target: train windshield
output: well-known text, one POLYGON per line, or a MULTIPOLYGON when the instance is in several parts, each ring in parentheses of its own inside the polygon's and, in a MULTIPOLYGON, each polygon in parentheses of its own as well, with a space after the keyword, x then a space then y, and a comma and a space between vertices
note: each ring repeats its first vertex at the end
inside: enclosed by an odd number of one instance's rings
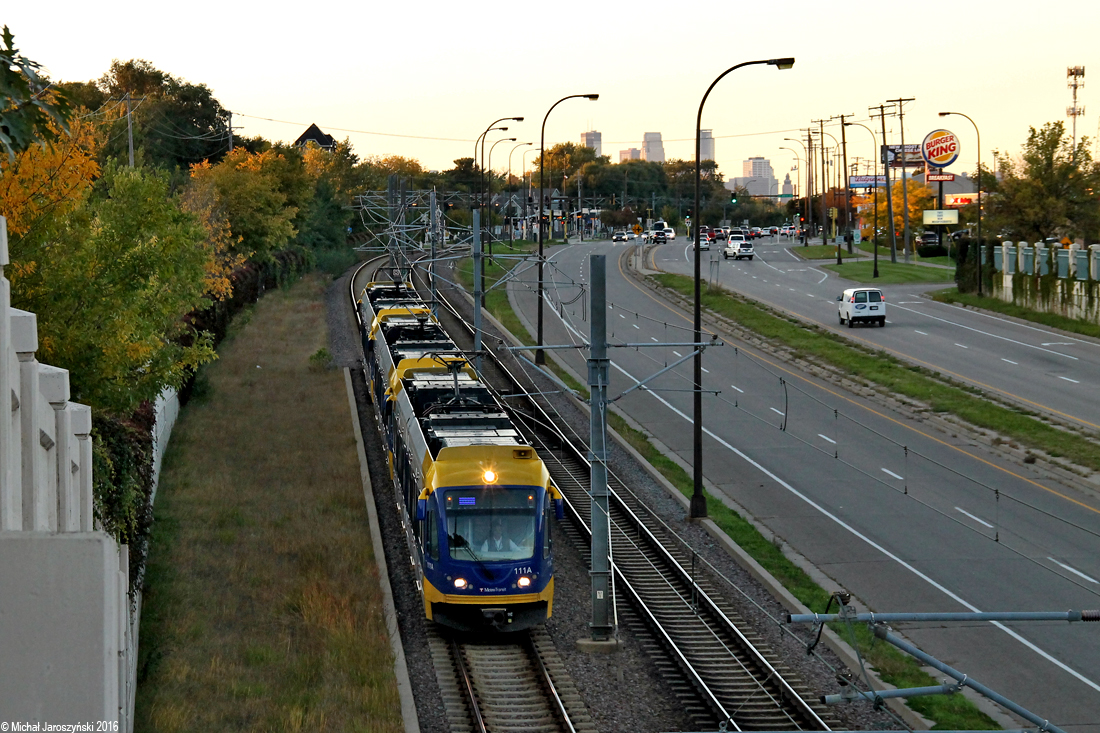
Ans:
POLYGON ((535 537, 539 492, 535 487, 492 487, 474 487, 446 490, 445 497, 448 541, 451 559, 479 562, 525 560, 534 557, 535 537))

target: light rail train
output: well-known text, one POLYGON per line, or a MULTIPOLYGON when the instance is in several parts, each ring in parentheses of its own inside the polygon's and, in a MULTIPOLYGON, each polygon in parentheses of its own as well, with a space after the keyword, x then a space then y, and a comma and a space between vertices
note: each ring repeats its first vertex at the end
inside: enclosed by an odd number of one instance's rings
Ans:
POLYGON ((552 613, 554 581, 550 514, 563 515, 563 500, 541 459, 527 442, 496 395, 476 374, 466 354, 455 344, 399 270, 382 269, 393 279, 368 283, 357 296, 366 366, 366 375, 410 547, 418 571, 426 618, 458 630, 518 631, 543 623, 552 613))

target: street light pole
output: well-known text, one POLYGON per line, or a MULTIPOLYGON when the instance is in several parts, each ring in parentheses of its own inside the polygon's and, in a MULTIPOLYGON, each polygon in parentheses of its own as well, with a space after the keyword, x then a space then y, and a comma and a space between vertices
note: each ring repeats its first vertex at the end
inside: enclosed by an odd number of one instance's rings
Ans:
MULTIPOLYGON (((526 168, 526 154, 533 152, 540 152, 542 148, 525 151, 521 156, 521 162, 527 182, 527 199, 531 198, 531 178, 529 173, 526 168)), ((524 200, 524 229, 525 237, 529 235, 529 227, 527 205, 527 200, 524 200)))
MULTIPOLYGON (((813 166, 809 159, 809 152, 805 143, 798 139, 788 138, 784 138, 785 141, 790 141, 795 142, 801 145, 804 151, 806 158, 806 165, 807 169, 805 173, 806 177, 806 186, 802 193, 806 197, 804 205, 804 213, 809 211, 810 205, 810 197, 812 193, 810 189, 810 168, 813 166)), ((809 216, 806 214, 807 221, 803 223, 808 224, 809 216)))
MULTIPOLYGON (((698 109, 695 139, 694 219, 692 240, 695 244, 694 263, 694 340, 697 345, 702 343, 701 304, 701 272, 699 242, 701 183, 701 119, 705 103, 716 84, 733 71, 748 65, 766 64, 775 66, 781 70, 791 68, 795 62, 794 58, 775 59, 744 62, 727 69, 710 84, 702 98, 698 109)), ((706 498, 703 489, 702 454, 702 352, 699 345, 695 347, 694 364, 693 415, 694 446, 693 455, 694 486, 690 504, 690 517, 695 518, 707 517, 706 498)))
MULTIPOLYGON (((525 142, 515 146, 509 151, 507 181, 510 185, 511 173, 511 157, 515 150, 520 147, 533 145, 533 142, 525 142)), ((514 221, 509 221, 509 247, 512 249, 514 240, 514 221)))
POLYGON ((543 193, 545 168, 544 164, 545 152, 545 126, 549 115, 557 105, 568 99, 582 97, 594 101, 598 100, 599 94, 576 94, 564 97, 553 104, 546 113, 542 125, 540 139, 540 172, 538 232, 538 271, 537 294, 537 347, 535 357, 535 364, 545 364, 545 354, 542 348, 544 341, 543 297, 544 283, 544 253, 542 217, 544 212, 543 193))
POLYGON ((978 127, 972 118, 963 113, 953 112, 940 112, 938 116, 942 117, 950 115, 955 115, 962 116, 969 120, 975 129, 977 140, 977 154, 978 164, 977 179, 978 209, 977 236, 978 240, 977 265, 977 295, 982 296, 982 263, 981 259, 983 243, 982 240, 982 192, 981 175, 982 171, 980 157, 980 132, 978 127))
MULTIPOLYGON (((485 199, 483 207, 487 213, 486 220, 486 237, 488 244, 488 254, 491 259, 493 254, 492 244, 494 239, 492 229, 491 186, 491 170, 486 174, 486 170, 482 169, 485 199)), ((485 262, 481 268, 481 307, 485 306, 486 290, 485 275, 487 267, 485 262)), ((491 153, 499 143, 507 141, 517 141, 513 138, 505 138, 495 141, 489 150, 488 161, 488 167, 491 169, 491 153)), ((484 154, 484 140, 481 147, 484 154)))
MULTIPOLYGON (((873 261, 874 265, 873 272, 873 278, 879 278, 878 261, 878 231, 877 222, 878 212, 877 208, 878 200, 878 171, 876 162, 874 169, 875 180, 874 181, 874 203, 873 208, 874 216, 872 224, 873 236, 873 261)), ((857 125, 867 130, 872 136, 873 151, 877 152, 877 140, 873 131, 867 126, 861 123, 844 122, 845 126, 857 125)))

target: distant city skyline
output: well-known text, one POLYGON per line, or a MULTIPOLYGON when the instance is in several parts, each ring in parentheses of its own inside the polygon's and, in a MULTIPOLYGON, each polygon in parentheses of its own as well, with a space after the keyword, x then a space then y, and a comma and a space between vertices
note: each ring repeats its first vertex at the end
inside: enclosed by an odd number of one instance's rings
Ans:
MULTIPOLYGON (((499 17, 474 13, 453 4, 429 0, 418 15, 416 53, 410 55, 407 36, 397 32, 374 34, 370 58, 360 52, 363 27, 398 29, 408 26, 407 7, 331 0, 322 12, 294 18, 295 57, 309 62, 288 64, 287 46, 272 41, 286 33, 285 15, 256 7, 246 34, 238 24, 213 22, 209 13, 177 13, 170 7, 109 0, 91 4, 59 0, 46 15, 34 3, 15 3, 3 13, 21 52, 41 64, 53 80, 86 81, 103 77, 113 60, 143 59, 176 78, 207 86, 232 117, 237 134, 290 143, 312 122, 339 140, 349 139, 360 159, 398 155, 418 160, 425 169, 446 170, 471 153, 475 138, 497 117, 524 116, 502 136, 538 142, 544 117, 547 146, 578 139, 575 131, 598 129, 609 151, 642 147, 638 130, 661 130, 664 159, 693 159, 696 113, 702 94, 718 75, 735 63, 788 55, 797 58, 793 69, 782 71, 761 64, 737 70, 713 88, 701 118, 716 144, 715 160, 726 177, 738 173, 742 160, 763 153, 780 169, 787 169, 803 151, 783 138, 801 138, 812 120, 850 113, 881 137, 881 123, 867 109, 893 98, 916 97, 906 105, 905 142, 920 142, 929 131, 943 126, 960 136, 960 157, 949 172, 973 172, 976 163, 975 130, 965 118, 938 118, 941 109, 967 113, 981 127, 982 161, 991 161, 993 148, 1017 158, 1031 128, 1058 121, 1070 126, 1065 110, 1072 102, 1066 83, 1066 66, 1096 67, 1089 44, 1035 44, 1034 38, 1065 38, 1069 17, 1075 39, 1100 33, 1100 18, 1093 0, 1053 0, 1022 24, 1017 13, 991 12, 991 3, 969 3, 952 8, 952 27, 970 29, 965 42, 942 32, 921 40, 919 54, 893 54, 882 63, 869 63, 868 50, 858 44, 801 44, 768 31, 740 37, 734 59, 724 44, 700 44, 687 55, 650 54, 622 64, 622 47, 567 35, 533 41, 534 51, 553 57, 552 74, 530 64, 499 64, 499 49, 463 43, 469 33, 502 38, 543 22, 541 5, 517 6, 499 17), (836 68, 860 66, 858 85, 837 85, 836 68), (376 58, 402 58, 401 74, 377 74, 376 58), (547 111, 564 96, 598 92, 599 100, 570 99, 547 111), (991 63, 990 49, 1029 48, 1028 54, 1002 53, 991 63), (929 59, 938 59, 952 77, 929 73, 929 59), (196 39, 217 53, 196 53, 196 39)), ((693 37, 694 19, 704 14, 709 25, 779 30, 817 6, 801 0, 779 5, 721 6, 689 0, 661 22, 665 38, 693 37)), ((816 31, 823 37, 866 38, 912 23, 912 8, 886 4, 863 12, 822 15, 816 31)), ((588 4, 566 9, 584 14, 587 28, 621 28, 621 7, 588 4)), ((1077 120, 1078 135, 1097 140, 1096 84, 1080 88, 1077 104, 1088 111, 1077 120)), ((848 129, 848 156, 874 157, 877 144, 860 127, 848 129)), ((898 117, 886 117, 888 143, 900 143, 898 117)), ((826 131, 839 136, 838 121, 826 123, 826 131)))
POLYGON ((645 132, 642 151, 643 159, 649 162, 665 162, 665 153, 661 133, 659 132, 645 132))
POLYGON ((597 157, 602 156, 602 137, 600 132, 596 131, 589 131, 581 133, 581 144, 586 147, 593 149, 597 157))

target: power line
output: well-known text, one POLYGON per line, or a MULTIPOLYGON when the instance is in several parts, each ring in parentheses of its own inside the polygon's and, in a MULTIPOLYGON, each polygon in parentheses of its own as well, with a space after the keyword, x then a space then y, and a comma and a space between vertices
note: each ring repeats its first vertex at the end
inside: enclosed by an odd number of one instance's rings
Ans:
MULTIPOLYGON (((325 129, 351 133, 372 135, 390 137, 412 139, 470 143, 474 141, 469 139, 448 138, 442 137, 411 135, 373 131, 369 131, 325 125, 325 129)), ((239 112, 233 112, 237 115, 253 119, 268 121, 284 124, 289 124, 304 127, 308 127, 307 123, 295 122, 251 115, 239 112)))

